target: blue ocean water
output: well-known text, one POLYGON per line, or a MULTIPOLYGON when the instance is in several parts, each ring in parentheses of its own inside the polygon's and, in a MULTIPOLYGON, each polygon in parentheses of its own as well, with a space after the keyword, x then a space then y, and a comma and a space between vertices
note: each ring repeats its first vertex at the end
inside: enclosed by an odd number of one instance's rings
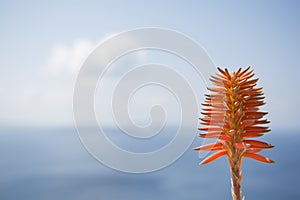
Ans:
MULTIPOLYGON (((176 200, 196 200, 207 199, 214 200, 231 199, 229 170, 225 158, 221 158, 210 164, 199 167, 200 160, 197 153, 191 148, 201 144, 201 140, 196 138, 190 149, 180 159, 170 166, 156 172, 145 174, 129 174, 118 172, 104 166, 94 159, 83 147, 75 130, 71 129, 52 130, 34 129, 18 130, 9 129, 0 131, 0 200, 54 200, 65 200, 69 199, 76 200, 100 200, 141 200, 165 200, 169 199, 176 200)), ((300 199, 300 154, 298 147, 300 140, 300 134, 273 131, 262 138, 277 147, 262 153, 277 162, 271 165, 261 163, 248 159, 244 159, 242 169, 243 173, 242 190, 247 200, 270 199, 274 200, 291 199, 300 199)))

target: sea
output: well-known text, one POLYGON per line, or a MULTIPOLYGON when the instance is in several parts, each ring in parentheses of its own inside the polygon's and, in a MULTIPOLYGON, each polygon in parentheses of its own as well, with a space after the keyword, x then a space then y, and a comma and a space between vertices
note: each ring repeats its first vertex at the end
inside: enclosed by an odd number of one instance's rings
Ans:
MULTIPOLYGON (((225 158, 221 158, 207 165, 199 165, 200 159, 197 153, 192 148, 201 145, 201 139, 195 138, 190 148, 172 165, 157 171, 144 174, 133 174, 120 172, 105 166, 88 153, 81 142, 75 128, 59 128, 55 129, 35 128, 2 128, 0 132, 0 200, 124 200, 221 200, 231 199, 229 167, 225 158)), ((284 199, 295 200, 300 200, 300 149, 300 132, 294 131, 287 132, 281 131, 272 131, 261 139, 277 146, 262 153, 274 160, 276 164, 265 164, 249 159, 244 159, 242 166, 242 192, 246 200, 280 200, 284 199)))

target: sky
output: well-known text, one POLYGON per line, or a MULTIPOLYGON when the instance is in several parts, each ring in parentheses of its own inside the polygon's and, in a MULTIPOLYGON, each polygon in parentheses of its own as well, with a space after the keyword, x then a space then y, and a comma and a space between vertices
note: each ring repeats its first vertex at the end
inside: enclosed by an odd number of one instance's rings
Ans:
MULTIPOLYGON (((226 4, 219 1, 110 1, 0 1, 0 72, 0 125, 11 127, 74 127, 72 104, 73 90, 76 78, 82 63, 92 50, 100 43, 112 35, 128 30, 145 27, 157 27, 171 29, 182 33, 190 37, 203 46, 216 65, 234 70, 240 67, 252 66, 256 74, 260 78, 259 85, 264 87, 267 105, 263 109, 269 112, 268 119, 272 120, 271 128, 278 130, 298 130, 300 93, 299 65, 300 39, 300 15, 299 11, 300 5, 299 1, 248 1, 242 3, 238 1, 227 1, 226 4)), ((136 117, 143 124, 147 118, 133 104, 132 109, 136 111, 136 117)), ((146 94, 141 92, 136 98, 145 103, 146 94)), ((163 95, 158 99, 167 101, 171 97, 163 95)), ((199 97, 203 95, 204 91, 200 90, 199 97)), ((115 77, 111 76, 107 78, 113 81, 115 77)))

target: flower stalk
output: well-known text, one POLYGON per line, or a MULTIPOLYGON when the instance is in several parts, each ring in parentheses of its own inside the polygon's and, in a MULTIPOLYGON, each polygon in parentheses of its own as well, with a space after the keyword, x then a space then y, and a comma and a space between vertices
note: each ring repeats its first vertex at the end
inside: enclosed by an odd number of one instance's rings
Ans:
POLYGON ((235 72, 229 73, 227 69, 218 68, 219 73, 209 78, 216 87, 208 88, 212 93, 206 95, 202 114, 201 123, 204 127, 198 129, 204 132, 199 134, 199 137, 206 138, 215 138, 219 139, 216 143, 208 144, 194 148, 196 150, 201 150, 215 152, 203 160, 200 164, 207 164, 222 156, 226 156, 230 169, 232 190, 232 200, 241 200, 241 181, 242 177, 241 170, 242 161, 243 157, 249 158, 266 163, 273 163, 275 162, 261 155, 257 152, 274 147, 269 143, 251 139, 262 136, 265 133, 271 130, 264 125, 270 122, 262 118, 268 113, 259 111, 259 107, 265 104, 262 88, 256 88, 257 79, 253 79, 254 74, 250 67, 243 70, 241 68, 235 72))

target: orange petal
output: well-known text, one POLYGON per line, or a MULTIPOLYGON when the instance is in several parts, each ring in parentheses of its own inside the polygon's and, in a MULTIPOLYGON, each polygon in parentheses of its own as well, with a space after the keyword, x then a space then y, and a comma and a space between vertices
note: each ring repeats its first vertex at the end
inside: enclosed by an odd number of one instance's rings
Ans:
POLYGON ((260 109, 256 107, 247 107, 243 109, 244 112, 253 111, 251 112, 257 111, 260 109))
POLYGON ((213 92, 215 92, 221 94, 225 93, 225 90, 223 88, 219 88, 213 87, 215 88, 207 87, 207 89, 213 92))
POLYGON ((243 126, 249 126, 254 124, 255 122, 255 120, 242 120, 244 121, 240 122, 240 125, 243 126))
POLYGON ((224 75, 219 73, 215 75, 217 76, 215 77, 217 77, 223 80, 227 80, 227 77, 224 75))
POLYGON ((260 95, 256 95, 252 97, 251 96, 250 100, 256 100, 256 101, 265 99, 265 97, 260 95))
POLYGON ((235 72, 235 75, 238 76, 239 76, 240 71, 241 73, 242 68, 239 68, 238 71, 235 72))
POLYGON ((212 105, 209 103, 203 103, 200 105, 205 106, 207 106, 208 107, 212 105))
POLYGON ((241 76, 241 80, 242 78, 247 79, 248 79, 254 76, 255 74, 254 75, 253 70, 251 70, 241 76))
POLYGON ((264 149, 250 148, 245 151, 248 153, 252 153, 250 154, 257 153, 263 150, 264 149))
MULTIPOLYGON (((221 77, 212 75, 211 78, 212 79, 216 80, 217 81, 221 81, 219 82, 223 81, 223 77, 222 79, 221 77)), ((225 77, 224 76, 224 78, 225 78, 225 77)))
POLYGON ((244 140, 244 142, 251 145, 251 147, 256 148, 273 148, 274 146, 270 144, 263 142, 255 140, 244 140))
POLYGON ((202 138, 215 138, 219 137, 219 135, 211 134, 199 134, 198 136, 202 138))
POLYGON ((225 68, 226 75, 229 80, 232 78, 227 68, 225 68))
POLYGON ((227 151, 225 150, 221 150, 217 152, 212 154, 203 160, 200 164, 206 164, 213 161, 222 156, 226 154, 227 151))
POLYGON ((258 106, 256 107, 264 105, 266 103, 263 101, 253 101, 251 102, 246 102, 244 103, 245 107, 255 107, 258 106))
POLYGON ((245 113, 248 115, 260 117, 264 116, 265 115, 269 113, 267 112, 252 112, 250 111, 245 113))
POLYGON ((238 74, 240 75, 238 76, 241 76, 247 72, 250 68, 250 66, 249 66, 238 74))
POLYGON ((231 141, 231 138, 229 136, 223 135, 221 135, 217 138, 220 140, 226 141, 229 142, 231 141))
POLYGON ((215 143, 203 145, 198 147, 194 148, 194 150, 199 150, 212 151, 219 150, 223 149, 223 147, 222 143, 218 142, 219 143, 215 143))
POLYGON ((261 133, 265 133, 270 131, 271 130, 267 128, 269 127, 254 126, 248 126, 250 127, 245 127, 246 132, 250 132, 261 133))
POLYGON ((251 153, 245 152, 243 154, 244 157, 251 158, 258 161, 268 163, 274 163, 274 161, 268 158, 255 153, 251 153))
POLYGON ((219 132, 224 131, 220 128, 212 127, 208 127, 204 128, 198 128, 198 130, 209 132, 210 131, 221 131, 219 132))
POLYGON ((263 136, 263 133, 261 133, 246 131, 248 132, 244 132, 242 135, 243 138, 253 138, 263 136))
POLYGON ((218 71, 222 73, 221 74, 225 76, 226 78, 227 75, 225 71, 218 67, 217 66, 218 71))
POLYGON ((224 87, 226 85, 227 87, 226 82, 219 78, 213 78, 213 75, 209 80, 215 84, 217 86, 224 87))
POLYGON ((242 142, 237 143, 234 145, 238 148, 242 148, 246 149, 250 148, 259 149, 264 149, 273 148, 274 146, 270 144, 263 142, 255 140, 245 140, 242 142))
POLYGON ((220 119, 224 118, 224 113, 223 112, 215 111, 209 111, 207 112, 201 112, 201 114, 209 117, 218 118, 222 118, 220 119))
POLYGON ((256 79, 248 80, 240 84, 242 89, 246 88, 253 85, 254 84, 259 80, 257 77, 256 79))
POLYGON ((251 146, 249 145, 251 144, 248 144, 244 142, 239 142, 234 145, 238 148, 245 149, 251 146))
POLYGON ((271 122, 267 120, 266 120, 255 120, 254 125, 261 124, 266 124, 271 122))
POLYGON ((209 117, 204 117, 199 120, 206 122, 208 122, 212 119, 209 117))
POLYGON ((219 138, 219 137, 221 133, 219 132, 209 132, 211 133, 200 134, 197 136, 204 138, 219 138))

